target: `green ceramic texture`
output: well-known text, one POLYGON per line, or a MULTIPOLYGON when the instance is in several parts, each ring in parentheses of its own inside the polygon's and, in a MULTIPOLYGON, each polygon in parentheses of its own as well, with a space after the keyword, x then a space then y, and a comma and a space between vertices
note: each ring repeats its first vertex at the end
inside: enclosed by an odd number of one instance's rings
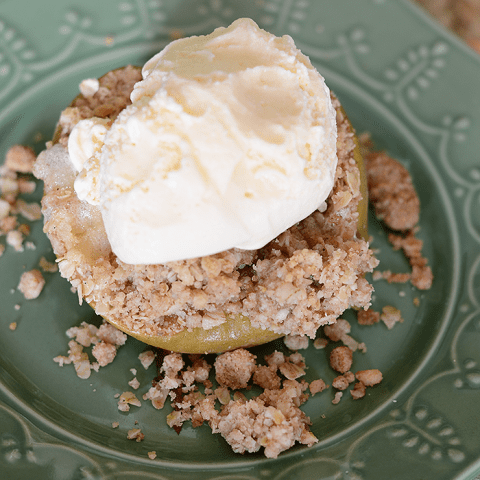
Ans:
MULTIPOLYGON (((38 299, 27 302, 16 289, 21 272, 36 267, 41 256, 54 259, 40 222, 33 223, 30 239, 37 247, 18 254, 8 245, 0 263, 0 479, 214 479, 218 480, 291 479, 473 479, 480 471, 480 191, 480 58, 406 0, 257 0, 67 0, 5 0, 0 3, 0 159, 13 143, 29 144, 39 152, 52 134, 59 113, 77 93, 79 81, 129 63, 141 64, 166 44, 173 33, 203 34, 245 15, 254 18, 262 27, 278 35, 289 34, 320 71, 340 98, 357 131, 370 131, 377 144, 402 161, 410 169, 423 206, 419 234, 436 278, 430 291, 420 292, 411 287, 376 282, 375 309, 391 304, 401 309, 405 321, 389 332, 383 324, 360 328, 352 318, 352 336, 367 343, 368 353, 355 355, 353 371, 379 367, 385 379, 362 400, 353 401, 348 393, 337 406, 332 405, 333 389, 313 397, 302 407, 312 420, 312 430, 321 441, 312 448, 296 447, 272 461, 260 454, 234 455, 221 437, 212 435, 208 427, 193 429, 187 424, 178 436, 164 421, 169 408, 157 412, 149 403, 126 414, 118 412, 114 395, 127 390, 132 368, 137 368, 142 396, 154 375, 153 367, 145 372, 136 358, 145 346, 131 338, 120 350, 115 362, 84 381, 77 378, 71 365, 61 368, 51 359, 67 352, 66 329, 83 321, 99 321, 88 306, 79 306, 67 283, 56 274, 46 274, 47 285, 38 299), (126 433, 137 420, 145 435, 144 443, 127 441, 126 433), (153 449, 159 456, 152 462, 146 454, 153 449), (15 332, 8 327, 14 320, 19 325, 15 332), (413 298, 420 297, 420 306, 414 307, 413 298), (116 420, 121 426, 114 430, 110 425, 116 420)), ((382 226, 371 217, 370 228, 384 270, 407 271, 406 259, 389 247, 382 226)), ((306 379, 323 378, 329 383, 335 376, 327 364, 328 351, 306 350, 309 368, 306 379)), ((272 345, 255 349, 257 353, 273 349, 272 345)), ((41 198, 40 185, 32 198, 41 198)))

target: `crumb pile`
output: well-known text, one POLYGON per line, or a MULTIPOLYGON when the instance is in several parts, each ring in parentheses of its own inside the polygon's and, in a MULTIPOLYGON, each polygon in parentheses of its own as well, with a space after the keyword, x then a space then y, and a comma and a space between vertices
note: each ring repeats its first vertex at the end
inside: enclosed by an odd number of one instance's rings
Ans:
MULTIPOLYGON (((133 393, 141 387, 135 367, 130 370, 134 376, 127 384, 132 388, 116 395, 119 411, 128 412, 134 407, 142 407, 142 400, 150 402, 155 409, 163 409, 168 401, 174 410, 166 416, 167 424, 179 434, 185 422, 190 422, 194 428, 206 423, 214 433, 220 434, 236 453, 256 452, 262 449, 266 457, 274 458, 297 443, 311 446, 319 441, 309 428, 311 421, 299 407, 309 398, 330 388, 325 381, 319 378, 308 382, 302 378, 306 375, 305 358, 296 350, 288 355, 277 350, 261 359, 262 363, 257 362, 257 357, 247 350, 240 348, 217 356, 210 364, 207 357, 200 355, 184 355, 156 349, 143 351, 139 356, 139 360, 144 369, 156 364, 157 373, 151 385, 143 395, 133 393), (255 385, 264 391, 253 396, 251 389, 255 385)), ((73 363, 78 377, 85 379, 89 378, 91 370, 95 371, 113 361, 116 351, 126 341, 126 336, 105 322, 99 328, 85 322, 79 327, 73 327, 66 332, 69 338, 69 356, 59 356, 54 359, 61 366, 73 363), (93 347, 91 352, 97 361, 90 363, 89 356, 83 347, 93 347)), ((382 380, 382 373, 376 369, 352 372, 353 352, 347 345, 332 348, 329 358, 331 369, 340 374, 332 380, 333 395, 332 404, 338 404, 347 388, 354 384, 350 391, 352 399, 358 399, 364 396, 367 388, 379 384, 382 380)), ((353 340, 345 332, 350 330, 349 323, 342 319, 343 326, 326 332, 325 343, 345 341, 351 345, 353 340)), ((128 429, 127 438, 139 442, 144 440, 145 436, 140 427, 128 429)), ((119 422, 112 422, 112 428, 119 428, 119 422)), ((157 456, 149 451, 148 456, 153 459, 157 456)))
POLYGON ((422 254, 423 242, 417 236, 420 211, 420 202, 407 169, 398 161, 390 157, 386 152, 373 150, 373 145, 368 134, 364 134, 359 138, 362 148, 362 154, 366 165, 369 199, 375 210, 376 215, 391 231, 387 237, 395 249, 403 251, 412 268, 411 273, 393 273, 389 271, 375 271, 374 280, 383 278, 392 283, 404 283, 409 281, 420 290, 427 290, 432 286, 433 275, 427 260, 422 254))
MULTIPOLYGON (((299 408, 308 398, 329 388, 322 378, 308 382, 301 378, 306 374, 305 358, 296 351, 288 355, 276 350, 264 358, 265 365, 258 364, 256 356, 243 348, 218 355, 212 366, 200 355, 181 356, 181 354, 165 352, 159 367, 159 375, 143 398, 150 401, 155 408, 162 409, 169 396, 174 410, 167 418, 168 425, 178 431, 187 420, 195 427, 207 423, 214 433, 220 433, 236 453, 257 452, 264 446, 265 457, 275 458, 283 451, 292 447, 296 442, 310 446, 319 441, 309 429, 310 420, 299 408), (263 392, 249 399, 239 390, 251 388, 252 384, 262 387, 263 392), (217 387, 213 385, 209 373, 213 370, 217 387), (198 390, 201 383, 203 391, 198 390)), ((382 376, 378 370, 350 371, 352 364, 352 352, 346 345, 333 349, 330 358, 331 368, 343 374, 334 379, 332 386, 337 391, 331 403, 337 403, 345 390, 356 378, 357 382, 351 392, 353 400, 365 395, 365 389, 381 382, 382 376)), ((125 392, 120 396, 119 409, 123 410, 122 396, 131 398, 131 392, 125 392)))
POLYGON ((378 264, 366 241, 357 236, 358 204, 361 198, 359 170, 353 158, 354 133, 337 100, 333 99, 337 112, 338 136, 338 163, 335 186, 328 200, 328 208, 323 212, 317 211, 279 236, 263 248, 255 251, 232 249, 215 255, 158 265, 126 265, 111 252, 98 208, 79 201, 73 189, 73 176, 65 162, 65 146, 70 131, 78 120, 94 115, 112 119, 128 101, 128 94, 140 75, 137 69, 128 67, 110 73, 100 79, 98 92, 89 97, 80 96, 61 114, 54 147, 59 155, 40 155, 35 166, 35 174, 45 181, 45 195, 42 203, 46 232, 59 259, 60 272, 77 289, 79 296, 94 306, 98 314, 137 333, 147 335, 168 335, 198 327, 207 329, 226 322, 226 315, 241 314, 248 317, 253 326, 282 334, 307 335, 313 339, 319 326, 333 322, 349 307, 367 308, 370 302, 372 289, 363 274, 371 271, 378 264))

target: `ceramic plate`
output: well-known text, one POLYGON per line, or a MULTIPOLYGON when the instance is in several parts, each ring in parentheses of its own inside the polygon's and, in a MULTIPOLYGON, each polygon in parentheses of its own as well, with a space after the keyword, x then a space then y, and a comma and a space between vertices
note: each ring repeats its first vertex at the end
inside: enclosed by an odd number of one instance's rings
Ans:
MULTIPOLYGON (((68 284, 56 274, 46 274, 46 285, 38 300, 26 301, 16 289, 21 272, 36 267, 41 256, 54 259, 40 222, 33 222, 29 239, 36 247, 17 254, 9 245, 0 260, 0 478, 57 479, 270 479, 472 479, 480 470, 480 347, 480 94, 480 59, 406 0, 338 0, 332 3, 309 0, 265 0, 240 2, 232 0, 43 0, 8 0, 0 3, 0 156, 14 143, 28 144, 39 151, 52 134, 59 113, 77 93, 79 81, 129 63, 141 64, 177 35, 204 34, 241 16, 250 16, 273 34, 289 34, 325 77, 342 102, 358 131, 370 131, 379 148, 384 148, 410 168, 422 205, 419 235, 435 277, 432 289, 423 293, 405 285, 376 282, 375 309, 391 304, 401 310, 405 320, 390 331, 382 324, 362 328, 352 319, 352 336, 368 345, 367 353, 355 355, 354 370, 379 367, 385 379, 362 400, 355 401, 347 394, 338 405, 332 405, 332 388, 310 399, 302 408, 312 418, 312 430, 321 441, 312 448, 298 446, 270 461, 261 454, 237 455, 206 426, 195 429, 186 424, 179 436, 165 424, 168 407, 158 412, 147 403, 126 413, 119 412, 113 395, 127 390, 132 368, 137 368, 141 397, 154 375, 153 369, 144 371, 136 358, 145 346, 131 339, 119 351, 116 361, 85 380, 78 379, 71 365, 60 368, 52 359, 67 352, 66 329, 83 321, 99 322, 88 306, 80 307, 68 284), (126 440, 126 433, 138 421, 146 440, 138 443, 126 440), (151 450, 158 452, 155 461, 146 456, 151 450), (8 329, 11 322, 18 322, 16 331, 8 329)), ((407 272, 408 264, 399 252, 393 252, 380 225, 372 217, 370 227, 383 269, 407 272)), ((307 381, 320 377, 330 383, 334 376, 327 364, 327 352, 310 348, 306 353, 308 365, 307 381)), ((40 199, 41 185, 31 197, 40 199)))

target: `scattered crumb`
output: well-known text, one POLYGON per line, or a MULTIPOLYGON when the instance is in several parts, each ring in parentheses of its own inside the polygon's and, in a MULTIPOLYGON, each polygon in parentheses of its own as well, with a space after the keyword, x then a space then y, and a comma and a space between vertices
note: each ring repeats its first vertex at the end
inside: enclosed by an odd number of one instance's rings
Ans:
POLYGON ((16 322, 12 322, 9 324, 9 328, 11 331, 15 331, 17 327, 17 323, 16 322))
POLYGON ((36 269, 32 269, 32 270, 25 272, 21 275, 20 282, 18 288, 23 295, 27 299, 33 299, 37 298, 40 294, 45 284, 45 281, 41 272, 36 269))
POLYGON ((331 341, 336 342, 340 341, 344 336, 350 332, 351 328, 349 322, 343 319, 338 319, 336 323, 324 327, 324 332, 331 341))
POLYGON ((98 328, 97 335, 100 340, 106 343, 115 345, 116 346, 120 346, 124 345, 127 339, 128 338, 126 334, 114 327, 108 322, 104 321, 100 327, 98 328))
POLYGON ((28 220, 33 221, 38 220, 42 218, 41 207, 38 203, 28 203, 21 199, 18 199, 16 203, 16 207, 19 213, 28 220))
POLYGON ((354 352, 358 349, 365 352, 366 348, 365 344, 357 342, 354 338, 348 335, 351 329, 351 326, 349 322, 343 319, 338 319, 336 323, 329 325, 324 326, 324 333, 330 340, 335 342, 342 341, 343 344, 348 347, 354 352))
POLYGON ((14 304, 14 308, 16 311, 20 310, 21 306, 20 304, 16 304, 15 306, 14 304))
POLYGON ((37 185, 35 181, 29 179, 24 177, 21 177, 17 179, 18 190, 20 194, 30 194, 34 192, 36 188, 37 185))
POLYGON ((290 362, 285 362, 278 367, 280 371, 287 379, 292 380, 296 380, 296 379, 301 377, 301 376, 305 375, 305 369, 300 366, 290 362))
POLYGON ((375 209, 376 216, 385 222, 387 226, 394 230, 401 231, 412 229, 418 223, 420 210, 420 203, 408 171, 400 162, 390 157, 385 152, 367 151, 364 156, 366 167, 369 194, 369 198, 375 209))
POLYGON ((92 353, 95 358, 100 366, 103 367, 111 363, 114 359, 116 355, 117 350, 115 344, 107 343, 102 341, 93 346, 92 353))
POLYGON ((332 387, 333 387, 338 390, 342 390, 342 391, 348 388, 349 384, 349 383, 345 376, 341 375, 335 378, 332 382, 332 387))
POLYGON ((132 428, 134 429, 130 429, 127 433, 127 439, 131 440, 135 440, 138 442, 140 442, 144 440, 145 436, 141 431, 141 429, 137 428, 132 428))
POLYGON ((410 231, 404 236, 391 233, 388 237, 394 248, 395 249, 402 249, 412 268, 411 279, 412 284, 417 288, 421 290, 426 290, 430 289, 433 281, 433 274, 431 268, 427 265, 428 261, 422 254, 423 241, 416 237, 414 231, 410 231))
POLYGON ((420 301, 419 297, 414 297, 413 302, 414 306, 418 307, 420 305, 420 301))
POLYGON ((130 405, 140 407, 141 403, 137 398, 134 393, 128 391, 121 394, 118 401, 118 409, 125 412, 130 410, 130 405))
POLYGON ((339 403, 343 395, 343 392, 339 391, 338 390, 335 394, 334 399, 332 399, 332 404, 336 405, 337 404, 339 403))
POLYGON ((25 241, 25 246, 27 249, 28 250, 34 250, 36 249, 36 245, 32 242, 31 241, 27 241, 26 243, 25 241))
POLYGON ((126 342, 126 335, 119 331, 112 333, 111 329, 117 330, 105 321, 98 329, 95 325, 82 322, 80 326, 68 329, 66 333, 69 338, 74 339, 69 342, 70 349, 67 356, 58 356, 53 359, 61 366, 68 364, 73 363, 78 376, 84 379, 90 378, 91 370, 98 372, 99 368, 107 365, 112 362, 116 355, 117 349, 126 342), (87 352, 82 352, 84 348, 92 347, 92 354, 97 361, 91 363, 87 352))
POLYGON ((5 166, 9 169, 15 172, 26 173, 31 173, 34 164, 36 159, 36 156, 33 150, 29 147, 21 145, 13 145, 7 152, 5 158, 5 166))
POLYGON ((410 280, 415 287, 422 290, 430 289, 433 281, 433 274, 427 260, 422 254, 423 242, 416 235, 420 212, 420 203, 409 172, 400 162, 391 158, 384 152, 377 152, 372 150, 372 143, 368 135, 362 135, 360 139, 365 161, 369 192, 369 198, 375 209, 377 217, 382 220, 389 228, 401 233, 389 233, 388 238, 395 250, 402 249, 412 268, 412 273, 393 273, 389 271, 378 273, 373 277, 377 279, 383 278, 392 283, 404 283, 410 280))
POLYGON ((149 368, 150 365, 154 362, 155 358, 155 354, 152 350, 148 350, 139 354, 139 359, 141 363, 145 370, 149 368))
POLYGON ((112 428, 114 428, 114 429, 119 427, 119 422, 112 422, 112 428))
POLYGON ((402 324, 403 320, 400 310, 392 306, 386 306, 382 308, 382 313, 380 316, 380 318, 385 324, 389 330, 393 328, 397 322, 402 324))
POLYGON ((128 382, 128 385, 134 389, 136 390, 140 387, 140 383, 136 377, 133 378, 133 379, 128 382))
POLYGON ((323 379, 317 379, 312 381, 309 385, 309 389, 313 397, 316 393, 319 393, 323 391, 328 388, 328 384, 327 386, 323 379))
POLYGON ((157 456, 156 451, 151 451, 147 453, 148 457, 152 460, 154 460, 157 456))
POLYGON ((383 378, 382 373, 377 369, 372 369, 368 370, 364 370, 356 372, 356 378, 367 387, 376 385, 381 382, 383 378))
POLYGON ((23 252, 24 250, 23 244, 24 238, 24 236, 21 231, 17 230, 9 230, 6 236, 6 241, 8 245, 12 246, 15 250, 17 252, 23 252))
POLYGON ((330 366, 336 371, 342 373, 349 371, 352 365, 352 361, 353 357, 351 349, 345 346, 341 346, 333 349, 330 354, 330 366))
POLYGON ((411 280, 411 273, 393 273, 389 270, 382 271, 376 271, 373 276, 374 280, 378 280, 382 279, 387 280, 388 283, 405 283, 411 280))
POLYGON ((380 318, 380 313, 373 310, 373 309, 370 308, 366 310, 359 310, 357 313, 357 319, 359 324, 362 325, 372 325, 379 322, 380 318))
POLYGON ((366 390, 366 389, 365 385, 361 382, 357 382, 354 386, 354 387, 350 392, 352 396, 353 399, 359 399, 365 396, 366 390))

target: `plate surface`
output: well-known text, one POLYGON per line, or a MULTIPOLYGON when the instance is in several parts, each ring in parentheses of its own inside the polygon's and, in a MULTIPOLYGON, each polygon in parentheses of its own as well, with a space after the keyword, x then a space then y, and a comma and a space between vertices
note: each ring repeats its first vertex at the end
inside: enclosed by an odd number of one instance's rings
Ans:
MULTIPOLYGON (((420 237, 436 279, 431 290, 422 293, 410 287, 376 282, 375 309, 391 304, 401 309, 405 321, 389 332, 384 325, 361 327, 353 323, 352 336, 367 343, 368 353, 355 355, 354 370, 380 368, 385 380, 359 402, 346 397, 334 407, 332 389, 309 400, 303 407, 320 442, 312 448, 296 447, 271 461, 261 455, 234 455, 221 437, 212 435, 208 427, 194 429, 186 424, 179 436, 164 423, 168 408, 158 412, 147 404, 126 414, 118 412, 114 395, 127 390, 132 368, 137 368, 143 394, 154 375, 153 369, 144 371, 136 358, 145 346, 129 338, 114 363, 84 381, 77 378, 71 365, 61 368, 51 359, 67 351, 66 329, 83 321, 99 322, 88 306, 80 307, 68 284, 56 274, 46 274, 47 284, 39 299, 27 302, 16 289, 21 272, 36 267, 41 256, 54 259, 40 222, 33 223, 30 238, 37 248, 16 254, 9 246, 0 261, 0 478, 63 479, 122 479, 133 478, 170 479, 352 479, 473 479, 480 470, 478 420, 480 413, 480 106, 480 58, 405 0, 369 0, 318 2, 311 0, 271 0, 238 2, 233 0, 46 0, 32 4, 29 0, 7 0, 0 3, 0 159, 13 143, 29 144, 39 152, 52 134, 59 113, 77 93, 79 81, 129 63, 142 64, 176 35, 204 34, 246 15, 274 34, 290 34, 336 92, 358 131, 370 131, 377 145, 402 161, 410 170, 422 204, 420 237), (128 441, 125 434, 137 421, 145 434, 143 443, 128 441), (152 462, 146 454, 153 449, 159 456, 152 462), (8 327, 12 321, 19 325, 13 333, 8 327), (414 297, 421 299, 418 308, 413 305, 414 297), (111 429, 114 421, 121 423, 119 429, 111 429)), ((371 217, 371 232, 384 270, 407 271, 406 259, 390 248, 380 225, 371 217)), ((306 353, 308 368, 307 381, 320 377, 330 383, 334 376, 327 364, 326 352, 310 348, 306 353)), ((40 199, 40 186, 32 198, 40 199)))

